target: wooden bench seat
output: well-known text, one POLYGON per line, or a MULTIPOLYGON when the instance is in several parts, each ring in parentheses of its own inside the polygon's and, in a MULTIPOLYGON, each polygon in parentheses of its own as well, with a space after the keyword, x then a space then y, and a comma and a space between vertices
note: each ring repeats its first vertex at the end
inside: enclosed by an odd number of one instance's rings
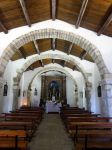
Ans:
POLYGON ((0 141, 0 150, 1 148, 4 149, 2 148, 9 149, 9 148, 12 149, 18 150, 18 149, 23 150, 27 150, 27 146, 28 142, 26 141, 19 141, 16 149, 15 142, 15 140, 8 140, 8 137, 7 139, 3 141, 4 140, 0 141))
POLYGON ((22 130, 0 130, 0 149, 3 148, 15 148, 15 150, 21 149, 22 150, 26 150, 27 148, 27 144, 28 144, 26 131, 22 130))
POLYGON ((101 149, 108 148, 112 148, 112 131, 104 130, 92 130, 94 131, 89 130, 87 131, 83 131, 82 133, 82 131, 77 133, 77 138, 75 139, 77 139, 75 143, 75 150, 80 150, 84 149, 82 150, 87 150, 87 148, 103 148, 101 149))

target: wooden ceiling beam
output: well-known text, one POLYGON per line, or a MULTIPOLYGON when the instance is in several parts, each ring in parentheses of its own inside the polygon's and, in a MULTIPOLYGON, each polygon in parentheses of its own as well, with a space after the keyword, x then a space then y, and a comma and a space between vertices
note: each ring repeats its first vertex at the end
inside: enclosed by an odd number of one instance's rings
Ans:
POLYGON ((87 54, 87 51, 83 50, 80 54, 79 58, 80 57, 82 59, 84 59, 87 54))
POLYGON ((63 62, 63 67, 65 67, 66 63, 65 59, 63 62))
POLYGON ((105 22, 102 26, 97 33, 98 36, 102 34, 106 29, 111 22, 112 20, 112 11, 111 13, 107 18, 105 22))
POLYGON ((78 69, 77 68, 76 66, 75 66, 74 65, 72 69, 73 71, 78 69))
POLYGON ((78 18, 76 22, 76 25, 75 25, 77 29, 80 25, 85 12, 88 2, 88 0, 83 0, 81 8, 79 13, 78 18))
POLYGON ((0 27, 5 34, 9 33, 8 32, 8 31, 2 22, 0 20, 0 27))
POLYGON ((50 48, 54 51, 56 48, 56 39, 54 38, 52 38, 51 45, 52 48, 50 48))
POLYGON ((25 1, 23 0, 19 0, 23 13, 26 21, 29 27, 31 27, 31 23, 30 20, 26 7, 25 1))
POLYGON ((26 55, 23 47, 20 47, 19 50, 20 53, 24 59, 26 59, 26 55))
POLYGON ((66 61, 65 60, 61 60, 60 63, 61 66, 65 67, 66 61))
POLYGON ((75 43, 71 43, 68 49, 67 55, 68 54, 69 55, 71 51, 74 44, 75 43))
POLYGON ((55 21, 56 17, 56 0, 51 0, 52 4, 52 20, 55 21))
POLYGON ((52 59, 52 63, 54 64, 55 63, 55 59, 52 59))
POLYGON ((36 53, 40 55, 40 53, 38 45, 36 40, 33 41, 33 42, 36 53))
POLYGON ((42 60, 39 60, 40 65, 43 67, 44 67, 44 64, 42 60))
POLYGON ((33 71, 35 69, 31 66, 29 66, 29 69, 33 71))

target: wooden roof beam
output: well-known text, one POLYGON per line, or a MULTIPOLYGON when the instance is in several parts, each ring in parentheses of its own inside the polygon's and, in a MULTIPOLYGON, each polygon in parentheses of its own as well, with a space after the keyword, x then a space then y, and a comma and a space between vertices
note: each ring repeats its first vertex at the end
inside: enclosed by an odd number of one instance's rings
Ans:
POLYGON ((66 63, 65 59, 63 62, 63 67, 65 67, 66 63))
POLYGON ((73 71, 77 69, 76 65, 75 67, 74 65, 72 69, 73 71))
POLYGON ((79 58, 80 57, 82 59, 84 59, 86 57, 87 53, 87 51, 83 50, 80 54, 79 58))
POLYGON ((112 20, 112 11, 111 13, 107 18, 105 22, 102 26, 97 33, 98 36, 102 34, 104 31, 105 29, 106 31, 106 29, 111 22, 112 20))
POLYGON ((6 35, 8 32, 8 31, 1 21, 0 22, 0 27, 3 31, 6 35))
POLYGON ((31 27, 31 23, 30 20, 26 7, 25 1, 23 0, 19 0, 20 4, 22 8, 23 13, 26 21, 29 27, 31 27))
POLYGON ((76 25, 75 25, 77 29, 80 25, 85 12, 88 2, 88 0, 83 0, 81 8, 79 13, 78 18, 76 22, 76 25))
POLYGON ((56 39, 54 38, 52 38, 51 44, 53 52, 56 48, 56 39))
POLYGON ((42 60, 39 60, 40 65, 43 67, 44 67, 44 64, 42 60))
POLYGON ((36 40, 33 41, 33 42, 36 53, 40 55, 40 53, 38 45, 36 40))
POLYGON ((55 59, 52 59, 52 63, 54 64, 55 63, 55 59))
POLYGON ((67 55, 68 54, 69 55, 71 51, 74 44, 75 43, 71 43, 68 49, 67 55))
POLYGON ((29 66, 29 69, 33 71, 35 69, 31 66, 29 66))
POLYGON ((23 47, 20 47, 19 50, 20 53, 24 59, 26 59, 26 55, 23 47))
POLYGON ((61 66, 65 67, 66 61, 65 60, 61 60, 60 63, 61 66))
POLYGON ((56 0, 51 0, 52 4, 52 20, 55 21, 56 17, 56 0))

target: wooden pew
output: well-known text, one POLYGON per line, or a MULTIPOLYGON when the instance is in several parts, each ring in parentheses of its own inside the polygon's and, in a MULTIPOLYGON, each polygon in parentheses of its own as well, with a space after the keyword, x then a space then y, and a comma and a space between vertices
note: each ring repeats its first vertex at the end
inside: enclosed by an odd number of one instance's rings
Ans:
POLYGON ((108 148, 112 148, 112 130, 108 130, 108 129, 112 129, 112 127, 106 126, 101 126, 97 128, 95 125, 95 127, 91 127, 91 131, 89 126, 89 130, 87 127, 84 129, 78 130, 77 134, 75 136, 75 150, 87 150, 89 148, 95 148, 93 149, 98 148, 102 149, 106 148, 104 149, 108 148))
POLYGON ((23 122, 9 121, 4 121, 0 122, 0 130, 22 130, 26 131, 27 135, 29 139, 30 140, 35 132, 37 128, 34 123, 30 122, 23 122))
POLYGON ((89 116, 91 117, 87 116, 89 117, 68 117, 64 119, 64 122, 65 124, 69 124, 73 122, 109 122, 112 118, 112 117, 97 117, 89 116))
POLYGON ((4 148, 7 149, 9 148, 17 150, 19 149, 22 150, 27 150, 27 146, 28 142, 26 139, 27 138, 26 131, 22 130, 17 130, 19 131, 15 130, 0 130, 0 149, 4 148))
MULTIPOLYGON (((23 121, 32 121, 39 124, 40 123, 42 119, 42 115, 35 113, 4 113, 4 120, 10 120, 23 121)), ((2 119, 3 121, 3 117, 2 115, 2 119)))

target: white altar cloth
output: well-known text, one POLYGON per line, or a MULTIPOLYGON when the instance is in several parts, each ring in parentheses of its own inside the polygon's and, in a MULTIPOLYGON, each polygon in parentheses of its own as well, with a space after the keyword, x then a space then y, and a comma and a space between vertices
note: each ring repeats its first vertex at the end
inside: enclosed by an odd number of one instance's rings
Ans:
POLYGON ((51 112, 56 112, 60 113, 60 111, 61 103, 57 103, 56 105, 56 103, 51 101, 47 101, 46 104, 46 113, 51 112))

